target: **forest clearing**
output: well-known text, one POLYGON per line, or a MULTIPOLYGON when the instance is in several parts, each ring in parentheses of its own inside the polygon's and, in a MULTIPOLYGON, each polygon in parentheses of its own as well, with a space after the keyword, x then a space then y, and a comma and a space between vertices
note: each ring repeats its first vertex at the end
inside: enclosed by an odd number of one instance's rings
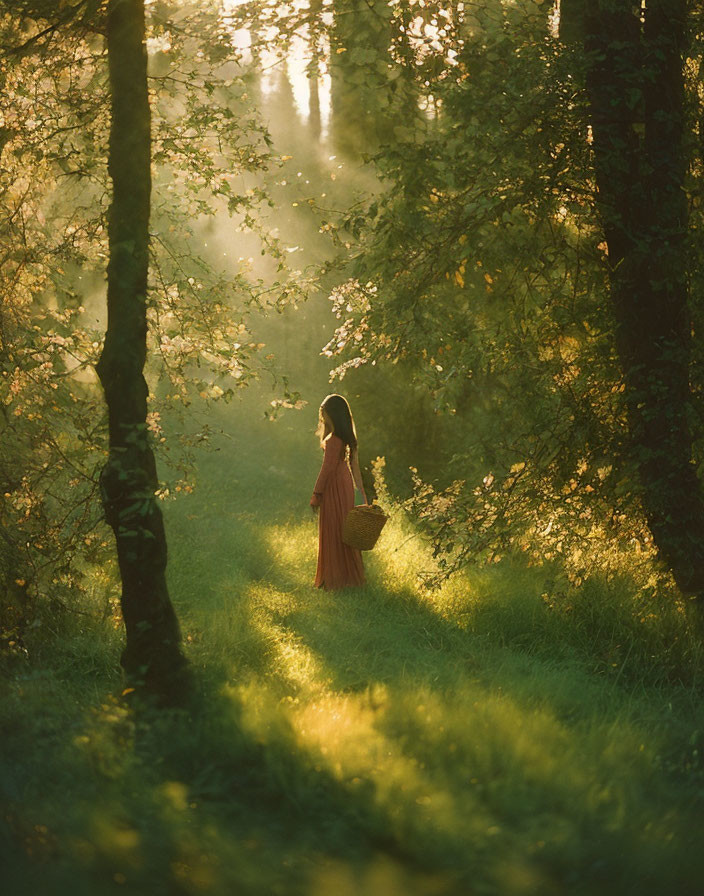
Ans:
POLYGON ((11 896, 265 896, 556 896, 700 894, 704 888, 704 811, 702 385, 702 154, 704 23, 697 3, 564 1, 206 0, 23 0, 0 4, 0 187, 3 195, 0 271, 0 582, 0 839, 3 891, 11 896), (374 550, 364 552, 365 585, 335 589, 313 585, 320 539, 314 491, 326 435, 319 407, 328 393, 342 393, 353 411, 364 490, 390 517, 374 550))

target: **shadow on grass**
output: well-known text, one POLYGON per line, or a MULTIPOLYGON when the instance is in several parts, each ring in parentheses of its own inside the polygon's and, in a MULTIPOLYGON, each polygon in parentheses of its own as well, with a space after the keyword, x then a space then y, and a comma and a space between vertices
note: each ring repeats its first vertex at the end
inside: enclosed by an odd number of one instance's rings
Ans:
MULTIPOLYGON (((86 662, 100 672, 86 701, 84 668, 66 688, 21 682, 6 723, 28 716, 24 700, 36 701, 36 719, 23 738, 28 758, 16 751, 19 779, 5 779, 3 789, 14 794, 5 822, 13 851, 5 868, 11 892, 70 893, 230 894, 362 894, 372 896, 466 894, 697 893, 704 873, 696 840, 701 778, 693 767, 685 774, 681 715, 673 714, 671 732, 663 731, 662 708, 595 677, 580 658, 554 660, 512 637, 491 639, 491 626, 478 630, 386 574, 381 560, 370 563, 370 586, 341 593, 320 592, 308 585, 315 531, 285 520, 263 527, 247 508, 238 510, 236 539, 227 527, 190 536, 190 554, 175 565, 180 591, 194 595, 182 614, 201 693, 189 712, 132 711, 112 696, 117 684, 96 661, 86 632, 86 662), (227 568, 208 568, 206 544, 214 556, 231 558, 227 568)), ((506 619, 506 628, 524 629, 540 604, 519 605, 523 618, 506 619)))
MULTIPOLYGON (((693 692, 674 689, 657 669, 646 684, 647 640, 623 641, 631 629, 598 588, 570 613, 551 611, 542 598, 541 575, 507 565, 467 580, 466 586, 427 597, 414 588, 383 552, 369 562, 369 586, 332 595, 312 588, 317 530, 307 511, 307 489, 299 483, 314 479, 304 450, 287 451, 289 435, 275 430, 257 451, 228 452, 232 475, 223 476, 222 459, 214 455, 201 465, 203 483, 167 520, 172 547, 171 586, 188 639, 188 652, 203 686, 199 705, 190 716, 143 717, 135 726, 137 775, 151 794, 143 835, 165 859, 159 867, 172 892, 273 892, 310 894, 481 893, 696 893, 704 874, 696 841, 701 794, 691 726, 702 710, 686 711, 693 692), (294 496, 302 511, 297 517, 285 497, 294 496)), ((136 796, 128 814, 137 818, 143 804, 136 796)))
MULTIPOLYGON (((595 677, 586 654, 563 653, 557 660, 530 642, 531 635, 559 644, 559 628, 571 621, 552 617, 538 595, 518 603, 513 618, 505 617, 507 637, 490 637, 506 607, 499 608, 483 633, 441 615, 438 607, 410 587, 383 580, 383 564, 372 570, 370 586, 332 594, 309 586, 312 563, 301 564, 301 538, 313 549, 315 537, 289 522, 267 527, 240 515, 236 540, 246 545, 245 562, 203 594, 198 616, 212 619, 207 658, 213 706, 224 697, 233 732, 255 746, 255 804, 271 811, 269 826, 277 824, 276 802, 283 798, 305 852, 348 857, 377 850, 418 876, 421 870, 444 892, 661 892, 675 881, 682 892, 695 892, 688 883, 704 874, 692 845, 697 800, 688 798, 689 777, 682 746, 688 735, 682 718, 673 715, 670 741, 661 726, 663 706, 608 679, 595 677)), ((243 792, 227 789, 213 801, 242 804, 243 792)), ((223 765, 213 764, 209 793, 217 791, 223 765)), ((232 533, 222 532, 223 544, 210 547, 225 556, 232 533)), ((212 746, 193 755, 218 753, 212 746)))
POLYGON ((124 892, 151 894, 317 894, 359 892, 374 896, 468 892, 455 869, 425 872, 421 861, 390 833, 383 808, 374 803, 372 788, 360 787, 353 793, 304 751, 296 748, 294 736, 279 719, 276 738, 263 741, 251 737, 242 723, 240 704, 212 689, 218 682, 201 680, 200 699, 187 711, 159 711, 134 704, 128 707, 105 688, 99 695, 100 703, 69 716, 67 705, 57 709, 53 724, 42 727, 52 734, 12 780, 7 768, 3 772, 4 813, 2 820, 5 865, 3 869, 4 891, 14 894, 103 894, 124 892))

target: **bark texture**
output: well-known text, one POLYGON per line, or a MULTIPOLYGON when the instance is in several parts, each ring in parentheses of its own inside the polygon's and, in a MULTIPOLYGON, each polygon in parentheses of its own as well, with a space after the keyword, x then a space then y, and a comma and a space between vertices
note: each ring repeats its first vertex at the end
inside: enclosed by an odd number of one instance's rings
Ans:
POLYGON ((115 534, 122 585, 122 610, 127 637, 121 662, 131 682, 171 702, 177 700, 187 679, 185 661, 180 648, 180 630, 165 581, 167 550, 162 514, 155 494, 158 484, 155 459, 148 438, 146 422, 148 389, 142 372, 146 358, 147 321, 146 317, 151 179, 151 145, 143 0, 110 0, 108 5, 107 40, 112 111, 109 151, 109 173, 114 187, 108 222, 109 249, 108 276, 108 324, 105 343, 97 368, 107 401, 109 424, 109 457, 100 477, 105 515, 115 534))
POLYGON ((584 43, 590 104, 598 204, 608 248, 612 299, 617 319, 617 345, 624 375, 633 456, 638 466, 643 504, 656 546, 684 592, 701 599, 704 594, 704 499, 692 460, 692 437, 689 423, 691 323, 688 301, 687 246, 688 211, 684 185, 686 162, 683 139, 685 124, 683 71, 686 49, 688 3, 684 0, 648 0, 645 9, 630 0, 594 0, 584 14, 584 43))

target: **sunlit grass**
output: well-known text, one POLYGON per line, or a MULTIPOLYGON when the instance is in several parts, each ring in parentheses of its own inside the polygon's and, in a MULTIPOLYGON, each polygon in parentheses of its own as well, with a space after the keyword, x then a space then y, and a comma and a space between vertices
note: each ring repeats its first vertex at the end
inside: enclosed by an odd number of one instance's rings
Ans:
POLYGON ((331 776, 353 799, 361 793, 385 819, 388 835, 435 858, 440 867, 464 867, 466 874, 480 872, 508 892, 528 892, 536 886, 554 887, 554 874, 569 876, 572 865, 589 878, 588 865, 600 862, 624 883, 633 866, 620 855, 630 849, 633 860, 644 864, 686 837, 686 821, 677 810, 664 817, 648 812, 648 800, 667 798, 647 791, 661 770, 664 732, 657 739, 646 721, 645 695, 614 691, 610 682, 591 675, 588 652, 546 661, 547 647, 559 631, 541 594, 542 583, 532 572, 520 569, 476 573, 474 579, 455 580, 430 595, 419 589, 416 572, 431 561, 429 550, 406 521, 392 518, 374 555, 367 556, 368 588, 335 594, 316 591, 310 585, 315 561, 315 534, 307 521, 272 524, 257 530, 256 540, 276 558, 276 587, 258 583, 240 593, 251 627, 266 648, 267 663, 232 663, 226 693, 241 710, 241 725, 256 742, 305 755, 307 766, 331 776), (510 856, 518 838, 521 843, 521 859, 510 856), (505 651, 510 645, 526 652, 505 651))
POLYGON ((375 552, 365 556, 368 585, 338 593, 313 588, 318 527, 306 504, 318 461, 315 444, 277 425, 252 424, 240 448, 203 456, 197 491, 165 506, 171 552, 169 581, 202 695, 188 716, 140 717, 123 704, 118 674, 119 632, 105 613, 86 619, 41 655, 41 663, 16 669, 3 694, 4 792, 12 795, 2 826, 14 850, 7 877, 12 893, 112 893, 257 894, 434 896, 438 894, 697 893, 704 875, 699 824, 704 780, 700 757, 703 726, 696 656, 678 613, 653 604, 646 624, 625 578, 610 585, 595 580, 579 592, 551 592, 549 570, 529 569, 515 559, 453 579, 437 591, 425 592, 416 575, 433 561, 428 547, 410 522, 395 509, 375 552), (272 466, 275 488, 261 476, 272 466))

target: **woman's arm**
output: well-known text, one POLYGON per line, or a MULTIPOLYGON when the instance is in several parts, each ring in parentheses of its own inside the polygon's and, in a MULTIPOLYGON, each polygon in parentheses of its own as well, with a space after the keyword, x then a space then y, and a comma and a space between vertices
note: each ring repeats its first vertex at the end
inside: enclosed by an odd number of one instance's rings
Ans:
POLYGON ((358 458, 358 451, 356 447, 351 456, 351 469, 354 482, 357 488, 363 496, 365 505, 367 503, 367 499, 363 484, 358 458))
POLYGON ((325 441, 323 463, 316 481, 310 502, 310 506, 315 507, 319 506, 322 500, 327 482, 331 474, 334 470, 339 460, 339 454, 340 450, 338 441, 331 436, 325 441))

